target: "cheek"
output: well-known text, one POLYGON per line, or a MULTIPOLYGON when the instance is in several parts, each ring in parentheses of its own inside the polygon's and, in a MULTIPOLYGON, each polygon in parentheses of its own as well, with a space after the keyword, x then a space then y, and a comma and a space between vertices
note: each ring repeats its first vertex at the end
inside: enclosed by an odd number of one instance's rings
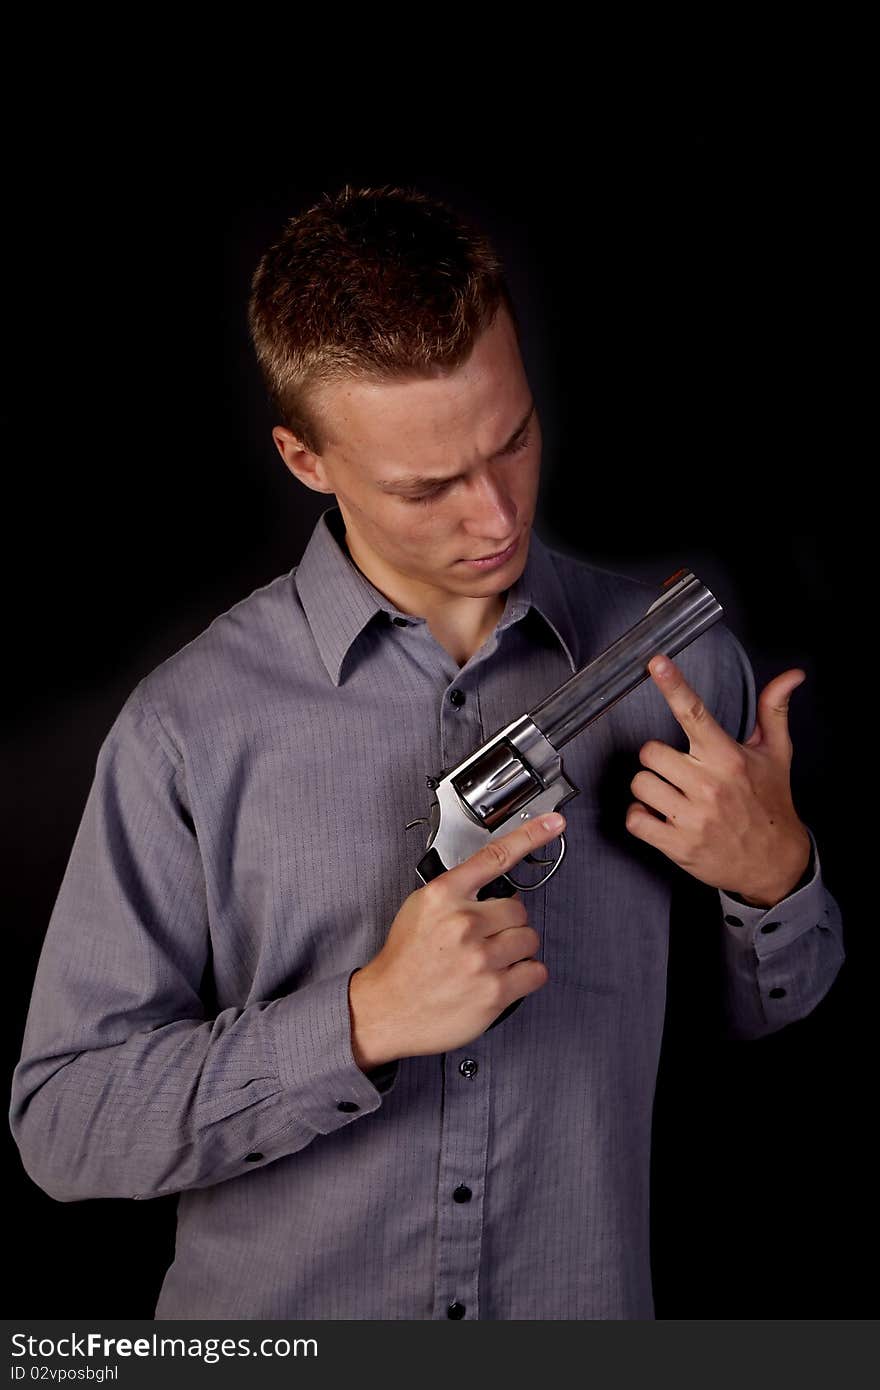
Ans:
POLYGON ((540 477, 540 454, 533 459, 530 459, 517 476, 515 484, 512 490, 512 494, 516 501, 521 504, 526 503, 531 504, 537 496, 540 477))
POLYGON ((399 504, 390 509, 382 521, 382 530, 387 540, 399 551, 412 556, 420 555, 427 564, 431 558, 428 548, 440 542, 451 529, 449 519, 434 506, 421 506, 414 504, 399 504))

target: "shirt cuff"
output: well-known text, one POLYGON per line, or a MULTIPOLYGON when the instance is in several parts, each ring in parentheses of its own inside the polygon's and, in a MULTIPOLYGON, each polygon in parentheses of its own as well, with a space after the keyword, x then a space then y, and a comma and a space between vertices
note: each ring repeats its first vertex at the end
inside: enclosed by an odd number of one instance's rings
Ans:
POLYGON ((822 880, 820 859, 813 831, 806 827, 811 843, 811 858, 802 878, 788 896, 773 906, 763 907, 746 904, 735 895, 718 890, 724 922, 731 940, 744 949, 754 949, 761 959, 784 947, 815 926, 823 924, 827 908, 826 894, 822 880))
POLYGON ((352 1053, 349 1001, 349 982, 355 968, 296 990, 281 1001, 286 1007, 278 1009, 276 1042, 280 1079, 299 1118, 318 1133, 327 1134, 378 1108, 385 1094, 392 1090, 397 1077, 398 1061, 388 1062, 366 1073, 359 1068, 352 1053))

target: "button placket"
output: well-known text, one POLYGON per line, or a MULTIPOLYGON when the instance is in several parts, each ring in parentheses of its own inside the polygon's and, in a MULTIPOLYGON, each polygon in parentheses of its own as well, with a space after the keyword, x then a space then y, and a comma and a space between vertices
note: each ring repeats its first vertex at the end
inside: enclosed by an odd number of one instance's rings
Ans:
POLYGON ((482 727, 479 694, 476 687, 467 688, 458 682, 447 687, 440 701, 440 719, 441 765, 445 768, 453 767, 477 750, 486 737, 482 727))
POLYGON ((490 1068, 487 1055, 482 1052, 478 1062, 469 1051, 444 1055, 444 1099, 437 1195, 438 1210, 435 1279, 435 1319, 464 1317, 471 1319, 479 1317, 479 1273, 482 1243, 484 1181, 487 1167, 490 1068), (449 1312, 450 1307, 461 1308, 461 1312, 449 1312))
MULTIPOLYGON (((478 1318, 480 1312, 478 1283, 482 1241, 484 1175, 487 1167, 490 1074, 487 1051, 482 1044, 478 1057, 467 1047, 443 1056, 444 1099, 436 1199, 438 1210, 436 1250, 434 1319, 478 1318)), ((476 750, 483 740, 477 691, 454 683, 448 686, 440 703, 440 730, 442 766, 449 769, 476 750)))

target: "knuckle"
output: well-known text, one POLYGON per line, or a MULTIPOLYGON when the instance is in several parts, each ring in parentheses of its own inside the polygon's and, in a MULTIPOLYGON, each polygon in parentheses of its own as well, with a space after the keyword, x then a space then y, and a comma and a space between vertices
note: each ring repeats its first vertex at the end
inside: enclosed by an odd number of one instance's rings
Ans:
POLYGON ((446 929, 451 939, 457 942, 463 942, 469 933, 471 922, 470 915, 466 910, 458 908, 448 914, 446 921, 446 929))
POLYGON ((727 775, 723 775, 712 784, 712 793, 708 803, 713 809, 717 813, 733 801, 733 787, 736 779, 727 775))
POLYGON ((494 1009, 501 1009, 507 1004, 509 996, 509 988, 500 973, 493 971, 487 982, 487 1004, 494 1009))
POLYGON ((546 964, 542 959, 530 962, 535 983, 533 987, 538 988, 545 983, 549 977, 549 970, 546 964))
POLYGON ((506 849, 500 841, 490 841, 483 848, 481 852, 485 858, 493 867, 504 868, 508 862, 508 854, 506 849))
POLYGON ((446 891, 443 882, 443 874, 439 877, 431 880, 418 891, 422 896, 422 902, 427 909, 432 912, 438 909, 446 897, 446 891))
POLYGON ((704 783, 703 790, 703 799, 705 803, 712 807, 717 806, 721 798, 723 790, 721 784, 713 780, 708 780, 704 783))
POLYGON ((491 949, 488 943, 483 941, 473 943, 472 948, 465 954, 465 969, 473 976, 480 976, 491 967, 491 949))
POLYGON ((687 712, 690 719, 695 723, 701 723, 706 719, 708 712, 704 703, 700 697, 695 695, 689 704, 687 712))
POLYGON ((522 964, 528 966, 527 970, 520 971, 517 993, 532 993, 544 985, 549 977, 549 972, 543 961, 530 960, 522 964))
POLYGON ((736 745, 729 752, 726 761, 726 767, 728 774, 735 777, 740 776, 745 773, 748 762, 747 756, 745 751, 740 745, 736 745))

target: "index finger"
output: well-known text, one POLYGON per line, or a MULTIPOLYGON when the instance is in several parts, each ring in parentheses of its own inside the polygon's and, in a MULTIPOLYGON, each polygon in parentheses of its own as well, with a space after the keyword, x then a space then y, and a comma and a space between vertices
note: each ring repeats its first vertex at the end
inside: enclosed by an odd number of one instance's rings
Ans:
POLYGON ((712 746, 729 745, 733 740, 714 718, 700 697, 689 684, 680 669, 672 659, 664 655, 656 655, 647 663, 647 668, 677 721, 685 732, 689 740, 691 751, 698 750, 708 751, 712 746))
POLYGON ((467 896, 474 895, 481 888, 512 869, 526 854, 548 843, 559 835, 565 827, 565 816, 555 811, 524 822, 508 833, 489 842, 460 864, 448 870, 442 877, 449 886, 467 896))

